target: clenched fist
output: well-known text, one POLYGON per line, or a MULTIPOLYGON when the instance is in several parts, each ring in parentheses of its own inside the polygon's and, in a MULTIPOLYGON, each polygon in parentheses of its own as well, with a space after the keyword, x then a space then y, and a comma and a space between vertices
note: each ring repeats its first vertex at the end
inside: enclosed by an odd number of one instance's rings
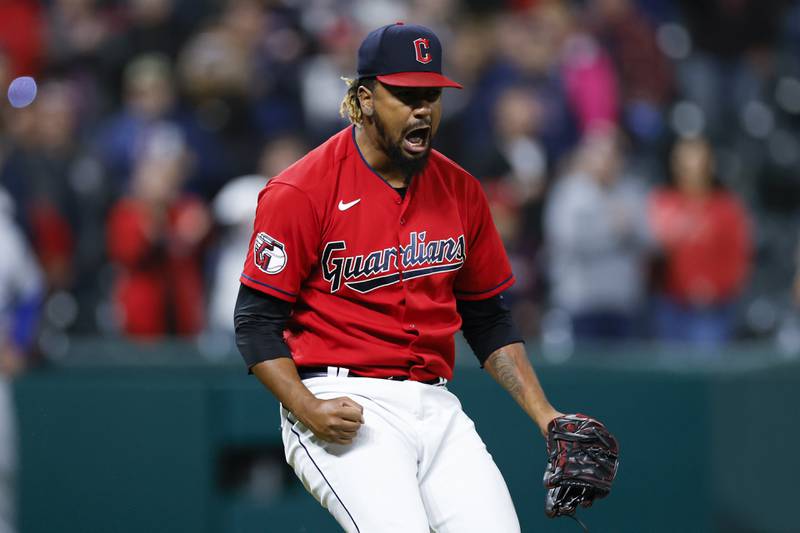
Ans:
POLYGON ((351 444, 363 422, 363 407, 348 397, 338 397, 333 399, 323 400, 316 398, 310 400, 304 405, 302 411, 295 414, 301 422, 309 428, 316 437, 324 441, 339 444, 351 444))

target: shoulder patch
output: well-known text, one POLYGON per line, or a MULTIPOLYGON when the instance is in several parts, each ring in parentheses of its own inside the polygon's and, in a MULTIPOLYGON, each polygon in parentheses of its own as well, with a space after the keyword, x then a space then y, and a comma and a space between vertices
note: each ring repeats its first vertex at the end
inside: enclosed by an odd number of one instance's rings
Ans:
POLYGON ((255 238, 253 248, 253 259, 256 267, 267 274, 276 274, 282 271, 286 265, 287 261, 284 244, 264 232, 259 232, 255 238))

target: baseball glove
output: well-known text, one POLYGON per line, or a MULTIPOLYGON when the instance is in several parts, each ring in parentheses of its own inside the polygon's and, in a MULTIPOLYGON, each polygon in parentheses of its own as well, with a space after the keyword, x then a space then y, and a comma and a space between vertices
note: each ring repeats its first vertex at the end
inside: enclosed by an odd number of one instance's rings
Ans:
POLYGON ((603 498, 609 494, 618 466, 618 443, 616 439, 601 422, 581 414, 559 416, 550 422, 547 429, 547 444, 548 462, 543 481, 547 492, 545 502, 545 513, 551 518, 564 515, 574 515, 577 506, 590 507, 595 499, 603 498))

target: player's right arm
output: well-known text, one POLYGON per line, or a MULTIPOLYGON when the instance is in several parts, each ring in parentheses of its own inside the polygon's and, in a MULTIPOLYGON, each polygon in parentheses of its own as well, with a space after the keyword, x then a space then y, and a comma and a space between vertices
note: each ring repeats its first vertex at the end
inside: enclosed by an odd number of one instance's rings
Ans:
POLYGON ((325 441, 340 444, 351 444, 363 422, 363 407, 347 397, 340 397, 329 400, 322 400, 315 397, 301 381, 294 363, 291 358, 282 357, 265 361, 253 366, 252 371, 265 386, 276 396, 286 409, 291 412, 319 438, 325 441))
POLYGON ((294 416, 322 440, 342 444, 350 444, 362 422, 362 407, 347 397, 323 400, 316 398, 302 382, 283 336, 283 332, 302 284, 317 261, 320 237, 319 219, 310 200, 303 191, 291 185, 272 180, 259 195, 253 234, 242 274, 240 278, 241 285, 234 315, 237 345, 249 369, 294 416))
POLYGON ((291 312, 291 304, 262 293, 241 284, 234 314, 236 343, 250 370, 259 380, 282 404, 290 412, 319 438, 325 441, 340 444, 350 444, 363 422, 363 408, 347 396, 323 401, 316 398, 300 379, 296 366, 283 339, 283 330, 291 312))

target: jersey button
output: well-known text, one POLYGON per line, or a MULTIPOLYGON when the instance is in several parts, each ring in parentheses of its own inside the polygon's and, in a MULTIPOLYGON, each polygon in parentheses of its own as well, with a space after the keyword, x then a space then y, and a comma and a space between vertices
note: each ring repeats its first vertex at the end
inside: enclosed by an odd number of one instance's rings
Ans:
POLYGON ((402 202, 403 201, 399 198, 397 198, 395 202, 398 205, 400 205, 402 202))
POLYGON ((404 218, 400 218, 400 221, 399 221, 401 225, 404 225, 405 224, 405 220, 404 218))

